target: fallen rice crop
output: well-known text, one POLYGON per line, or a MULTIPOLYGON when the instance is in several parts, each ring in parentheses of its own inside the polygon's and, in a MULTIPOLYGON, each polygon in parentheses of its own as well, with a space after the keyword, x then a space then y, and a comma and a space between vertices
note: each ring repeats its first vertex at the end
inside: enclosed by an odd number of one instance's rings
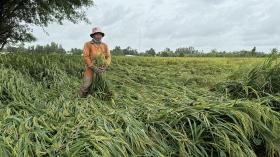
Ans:
POLYGON ((243 65, 252 70, 257 64, 262 63, 263 59, 192 58, 128 57, 113 57, 112 64, 106 73, 103 79, 110 82, 109 88, 117 94, 112 98, 115 102, 104 100, 96 95, 90 95, 86 98, 76 98, 76 92, 82 82, 80 71, 84 64, 81 56, 73 55, 59 55, 25 54, 19 53, 2 55, 0 61, 0 156, 27 156, 117 156, 172 156, 223 157, 228 156, 237 157, 255 157, 261 153, 271 157, 279 157, 280 149, 280 117, 279 112, 276 108, 280 99, 278 91, 274 90, 267 96, 254 99, 243 97, 228 97, 225 93, 208 90, 219 83, 226 82, 231 75, 243 65), (246 65, 241 63, 251 63, 246 65))

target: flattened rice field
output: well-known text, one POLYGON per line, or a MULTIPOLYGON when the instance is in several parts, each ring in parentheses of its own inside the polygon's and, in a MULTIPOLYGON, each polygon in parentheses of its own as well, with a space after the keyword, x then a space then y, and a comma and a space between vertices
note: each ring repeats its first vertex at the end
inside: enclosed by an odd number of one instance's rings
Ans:
POLYGON ((280 157, 280 151, 280 66, 275 60, 262 58, 168 58, 154 57, 113 57, 111 66, 104 76, 114 97, 104 100, 94 95, 90 95, 86 98, 78 98, 76 94, 83 80, 81 68, 85 67, 81 56, 50 54, 49 55, 16 53, 0 55, 0 157, 20 156, 24 157, 35 156, 84 156, 112 156, 116 157, 135 156, 176 156, 205 157, 209 156, 218 157, 251 157, 262 156, 280 157))

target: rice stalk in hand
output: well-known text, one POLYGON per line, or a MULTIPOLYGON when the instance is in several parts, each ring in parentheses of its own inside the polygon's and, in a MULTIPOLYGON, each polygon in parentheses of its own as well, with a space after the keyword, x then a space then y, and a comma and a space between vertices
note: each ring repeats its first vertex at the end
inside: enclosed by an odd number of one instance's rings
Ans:
MULTIPOLYGON (((113 97, 113 92, 110 88, 109 86, 110 86, 106 78, 106 74, 104 73, 95 73, 93 79, 92 87, 91 88, 91 92, 99 98, 103 100, 111 100, 113 97)), ((102 54, 101 54, 97 56, 94 61, 94 66, 98 68, 99 68, 106 64, 105 56, 102 54)))

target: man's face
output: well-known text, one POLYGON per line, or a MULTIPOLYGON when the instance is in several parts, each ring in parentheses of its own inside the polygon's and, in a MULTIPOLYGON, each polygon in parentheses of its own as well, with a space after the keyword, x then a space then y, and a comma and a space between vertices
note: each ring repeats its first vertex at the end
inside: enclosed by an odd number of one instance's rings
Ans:
POLYGON ((101 41, 102 37, 103 37, 101 33, 95 33, 94 36, 95 40, 100 41, 101 41))

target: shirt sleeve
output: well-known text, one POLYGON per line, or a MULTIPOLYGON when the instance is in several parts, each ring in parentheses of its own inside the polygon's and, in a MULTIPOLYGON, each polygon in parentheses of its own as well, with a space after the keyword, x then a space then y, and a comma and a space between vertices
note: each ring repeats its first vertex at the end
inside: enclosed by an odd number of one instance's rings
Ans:
POLYGON ((112 56, 111 55, 110 49, 109 49, 107 45, 105 45, 105 50, 106 52, 105 53, 106 65, 110 65, 112 56))
POLYGON ((90 49, 87 43, 84 45, 83 54, 85 63, 87 67, 92 68, 93 68, 93 63, 91 59, 90 49))

